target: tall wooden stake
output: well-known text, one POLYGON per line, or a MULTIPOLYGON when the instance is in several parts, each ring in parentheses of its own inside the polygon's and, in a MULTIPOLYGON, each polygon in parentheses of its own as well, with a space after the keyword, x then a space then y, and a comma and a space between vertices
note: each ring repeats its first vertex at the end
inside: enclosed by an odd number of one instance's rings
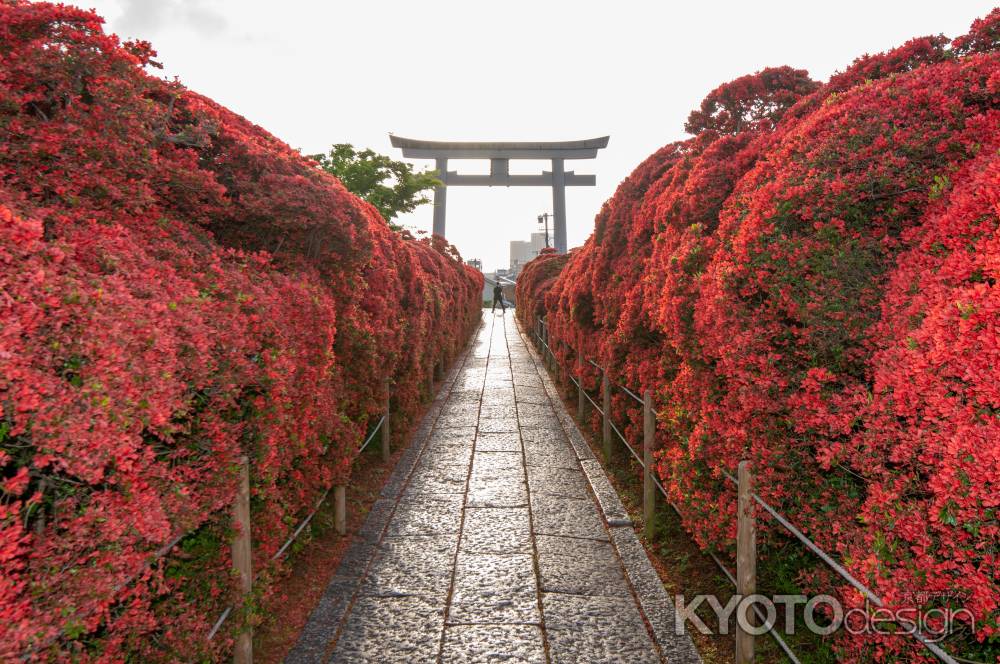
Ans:
MULTIPOLYGON (((232 545, 232 562, 238 576, 238 598, 239 606, 244 606, 252 594, 252 561, 249 474, 249 459, 243 455, 239 460, 239 484, 233 506, 233 519, 236 532, 232 545)), ((241 625, 236 638, 233 660, 235 664, 252 664, 252 627, 248 625, 241 625)))
POLYGON ((384 388, 386 393, 384 407, 383 419, 381 427, 381 450, 383 462, 388 462, 391 456, 391 442, 390 419, 390 402, 389 381, 386 380, 384 388))
MULTIPOLYGON (((756 593, 756 564, 755 519, 753 505, 752 473, 749 460, 740 461, 738 469, 738 521, 737 544, 737 594, 743 597, 747 597, 756 593)), ((754 658, 754 635, 744 631, 737 622, 736 645, 736 664, 750 664, 754 658)), ((753 613, 751 605, 746 605, 745 610, 745 623, 751 625, 755 624, 752 619, 753 613)))
POLYGON ((586 415, 586 394, 584 388, 582 366, 578 373, 577 377, 578 385, 578 395, 577 414, 581 424, 584 420, 586 415))
POLYGON ((650 390, 646 390, 644 394, 643 407, 644 432, 643 441, 643 508, 646 538, 652 538, 654 531, 655 505, 655 495, 656 487, 653 480, 653 452, 656 422, 652 402, 652 394, 650 390))
POLYGON ((603 420, 602 424, 603 446, 604 457, 606 462, 610 462, 612 457, 612 441, 611 437, 612 433, 611 424, 611 395, 610 382, 606 370, 602 372, 602 398, 603 420))
POLYGON ((342 535, 346 534, 346 487, 343 485, 337 485, 334 487, 335 529, 338 534, 342 535))

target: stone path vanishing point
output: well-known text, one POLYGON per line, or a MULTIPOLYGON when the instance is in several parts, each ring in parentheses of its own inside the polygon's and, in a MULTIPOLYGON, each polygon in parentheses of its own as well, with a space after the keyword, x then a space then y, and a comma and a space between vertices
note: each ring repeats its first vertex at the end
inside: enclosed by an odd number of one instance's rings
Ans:
POLYGON ((616 493, 563 406, 534 349, 527 344, 512 315, 486 314, 476 341, 446 379, 433 404, 286 661, 291 664, 329 662, 657 662, 693 664, 701 661, 688 636, 675 636, 673 605, 637 538, 616 493))

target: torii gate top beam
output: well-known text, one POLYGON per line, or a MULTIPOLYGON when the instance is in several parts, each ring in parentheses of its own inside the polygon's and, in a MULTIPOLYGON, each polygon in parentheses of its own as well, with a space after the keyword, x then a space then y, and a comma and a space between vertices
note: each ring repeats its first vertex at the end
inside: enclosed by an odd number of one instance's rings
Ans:
POLYGON ((541 142, 486 142, 464 141, 431 141, 406 138, 390 134, 391 146, 403 149, 403 157, 435 159, 439 158, 454 159, 530 159, 534 160, 551 159, 591 159, 596 157, 598 150, 605 148, 610 140, 608 136, 590 139, 571 141, 541 142))

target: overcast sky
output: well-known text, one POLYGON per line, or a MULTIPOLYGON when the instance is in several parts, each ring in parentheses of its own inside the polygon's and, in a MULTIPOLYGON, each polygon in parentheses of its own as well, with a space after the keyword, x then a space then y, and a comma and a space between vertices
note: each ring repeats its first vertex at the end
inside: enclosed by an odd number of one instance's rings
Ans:
MULTIPOLYGON (((121 38, 147 38, 158 51, 166 74, 238 112, 307 154, 322 151, 334 143, 347 142, 399 157, 389 144, 388 133, 427 140, 568 140, 610 135, 610 144, 595 160, 567 162, 567 168, 597 175, 597 186, 567 188, 569 246, 579 246, 592 231, 594 216, 621 180, 644 158, 665 143, 684 137, 683 122, 709 91, 721 83, 768 66, 787 65, 805 69, 821 81, 865 52, 878 52, 925 34, 961 35, 974 18, 985 15, 994 5, 987 0, 842 0, 838 2, 632 2, 534 1, 474 2, 352 0, 348 2, 220 0, 87 0, 121 38)), ((552 209, 550 188, 458 188, 448 191, 448 235, 466 258, 481 257, 487 269, 507 265, 509 239, 526 239, 537 226, 536 215, 552 209)), ((400 220, 416 229, 430 230, 432 211, 429 204, 400 220)), ((487 163, 451 162, 464 172, 486 173, 487 163)), ((511 172, 525 172, 542 164, 512 161, 511 172)))

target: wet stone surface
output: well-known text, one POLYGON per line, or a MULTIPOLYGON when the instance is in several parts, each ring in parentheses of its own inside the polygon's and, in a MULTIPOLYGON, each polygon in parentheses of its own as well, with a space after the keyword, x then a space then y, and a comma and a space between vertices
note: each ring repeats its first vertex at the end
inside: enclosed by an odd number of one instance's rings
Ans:
POLYGON ((475 448, 477 452, 519 452, 523 449, 520 437, 517 432, 495 433, 484 433, 479 434, 475 442, 475 448))
POLYGON ((545 437, 540 441, 524 440, 525 461, 527 466, 539 466, 549 468, 561 468, 574 469, 578 468, 578 461, 576 455, 567 442, 557 438, 545 437))
POLYGON ((537 535, 538 560, 541 576, 541 591, 596 596, 624 596, 628 594, 620 563, 610 542, 551 536, 537 535))
POLYGON ((443 628, 443 607, 441 603, 418 597, 359 597, 353 605, 337 642, 331 662, 425 662, 435 660, 439 648, 440 635, 443 628))
POLYGON ((438 599, 445 597, 448 591, 457 541, 457 535, 434 535, 430 536, 396 537, 386 538, 380 545, 360 589, 361 595, 390 597, 412 595, 438 599))
POLYGON ((471 479, 466 497, 466 508, 507 507, 527 507, 528 503, 527 485, 523 478, 518 476, 513 471, 503 474, 498 473, 486 476, 476 476, 471 479))
POLYGON ((533 527, 536 534, 604 540, 608 539, 608 534, 593 502, 589 497, 578 499, 543 494, 537 495, 532 494, 531 498, 533 518, 533 527))
POLYGON ((554 593, 545 593, 542 600, 546 621, 546 634, 552 662, 661 662, 660 658, 651 643, 640 615, 631 597, 604 597, 582 596, 554 593))
POLYGON ((386 535, 392 537, 415 535, 425 535, 459 533, 461 524, 461 508, 463 496, 459 494, 434 494, 410 495, 408 490, 404 494, 387 528, 386 535))
POLYGON ((494 664, 500 662, 539 664, 545 663, 544 643, 541 628, 536 625, 508 624, 510 625, 452 625, 445 628, 441 662, 452 664, 494 664))
POLYGON ((605 517, 627 517, 598 463, 590 461, 587 450, 535 354, 526 345, 511 316, 486 314, 476 341, 445 380, 429 412, 329 584, 286 662, 531 662, 698 662, 689 639, 679 640, 665 631, 672 616, 662 588, 630 526, 607 527, 605 517))
POLYGON ((489 508, 467 509, 461 537, 461 551, 469 553, 515 553, 532 554, 532 546, 529 512, 527 508, 489 508))
POLYGON ((452 624, 467 623, 494 624, 503 623, 541 623, 537 600, 537 590, 532 558, 531 554, 470 554, 463 551, 459 555, 448 619, 452 624))
POLYGON ((529 489, 533 495, 541 495, 545 494, 573 498, 585 499, 589 498, 586 480, 582 472, 578 469, 559 467, 552 467, 541 465, 532 465, 527 467, 529 489))

